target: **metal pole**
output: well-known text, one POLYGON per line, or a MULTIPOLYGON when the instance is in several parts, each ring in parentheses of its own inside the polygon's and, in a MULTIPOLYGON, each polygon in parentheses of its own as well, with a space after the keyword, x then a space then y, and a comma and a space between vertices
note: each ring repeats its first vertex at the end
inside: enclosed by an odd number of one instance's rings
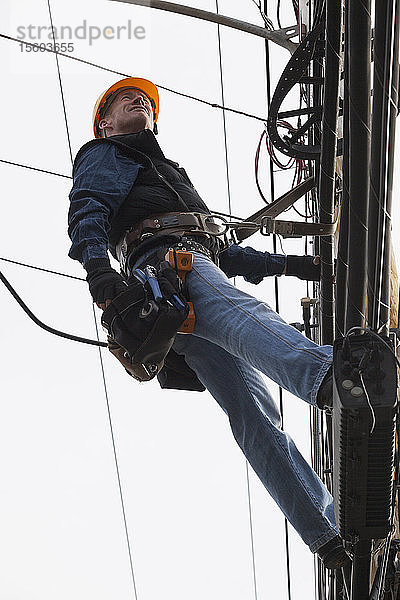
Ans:
POLYGON ((349 243, 348 301, 346 320, 346 329, 355 326, 364 326, 366 299, 366 274, 369 186, 370 148, 371 143, 370 120, 371 68, 371 31, 370 0, 351 0, 348 7, 349 17, 347 42, 348 62, 348 70, 345 83, 348 87, 349 101, 349 243))
POLYGON ((373 55, 374 61, 374 73, 370 188, 370 202, 369 221, 370 225, 368 249, 369 253, 368 270, 368 322, 372 329, 379 330, 383 327, 382 332, 387 335, 389 330, 390 278, 390 240, 393 170, 394 157, 395 123, 397 114, 398 96, 399 18, 399 2, 391 0, 375 0, 375 21, 373 55))
POLYGON ((370 569, 371 547, 371 541, 360 540, 359 542, 354 545, 353 565, 351 587, 351 600, 369 600, 370 582, 370 569))
POLYGON ((391 227, 392 195, 395 143, 396 124, 398 113, 399 87, 399 43, 400 1, 396 0, 394 15, 395 22, 394 33, 394 50, 392 58, 392 84, 388 91, 389 111, 390 113, 388 133, 389 138, 388 165, 387 200, 385 218, 385 234, 381 294, 381 307, 386 307, 383 313, 381 309, 379 330, 384 323, 387 335, 389 333, 390 323, 390 288, 391 266, 391 227))
MULTIPOLYGON (((335 206, 335 182, 337 139, 338 105, 339 101, 339 84, 341 61, 340 56, 342 32, 342 0, 327 0, 326 9, 325 77, 323 108, 319 187, 320 209, 320 223, 333 223, 335 206)), ((333 283, 334 273, 333 236, 321 237, 320 244, 321 268, 321 336, 322 344, 332 344, 334 337, 334 288, 333 283)))
MULTIPOLYGON (((336 337, 340 336, 344 337, 346 326, 346 320, 348 297, 348 265, 349 243, 349 137, 348 133, 349 129, 349 99, 347 85, 345 85, 344 90, 343 115, 343 146, 342 169, 342 197, 340 217, 340 224, 336 273, 336 337)), ((348 3, 346 2, 344 8, 344 30, 346 47, 347 47, 348 25, 348 3)), ((348 72, 348 53, 344 52, 344 69, 345 77, 348 72)))

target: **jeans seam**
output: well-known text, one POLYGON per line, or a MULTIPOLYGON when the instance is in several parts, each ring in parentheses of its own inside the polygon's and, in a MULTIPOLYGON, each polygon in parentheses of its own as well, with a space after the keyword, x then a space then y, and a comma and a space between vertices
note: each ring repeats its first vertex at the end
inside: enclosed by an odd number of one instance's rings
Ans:
MULTIPOLYGON (((322 511, 323 507, 318 501, 318 500, 307 488, 295 464, 289 454, 281 443, 280 439, 276 434, 274 430, 272 430, 272 434, 273 434, 276 441, 292 466, 293 471, 305 492, 308 497, 309 497, 319 510, 318 511, 321 519, 329 526, 332 531, 335 531, 330 524, 327 518, 323 516, 322 511)), ((258 408, 255 402, 252 394, 247 382, 245 375, 242 370, 240 366, 241 365, 236 362, 236 358, 233 354, 233 359, 253 403, 258 408)), ((264 413, 260 411, 264 420, 265 420, 267 424, 271 424, 264 413)), ((320 538, 318 538, 313 544, 313 546, 318 542, 320 538)), ((311 469, 313 468, 309 465, 311 469)))
POLYGON ((313 406, 317 406, 317 397, 320 386, 332 363, 329 363, 327 368, 325 364, 321 365, 321 367, 319 371, 315 380, 314 385, 311 391, 311 398, 312 404, 313 406))
POLYGON ((220 290, 216 287, 207 279, 193 266, 193 271, 197 273, 201 279, 207 283, 210 287, 220 294, 231 304, 251 318, 265 329, 274 336, 278 338, 293 350, 301 351, 311 355, 324 363, 331 364, 331 360, 326 360, 322 358, 316 354, 312 351, 304 348, 299 348, 293 345, 287 340, 279 335, 275 332, 269 328, 256 317, 239 305, 235 303, 232 299, 227 296, 220 290))

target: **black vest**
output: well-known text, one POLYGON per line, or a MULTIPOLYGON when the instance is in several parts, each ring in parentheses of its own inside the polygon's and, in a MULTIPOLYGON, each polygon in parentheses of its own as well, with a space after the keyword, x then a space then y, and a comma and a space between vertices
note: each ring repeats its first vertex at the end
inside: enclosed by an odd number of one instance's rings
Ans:
POLYGON ((209 214, 209 210, 195 189, 184 169, 174 162, 165 157, 152 131, 147 129, 136 133, 112 136, 108 138, 91 140, 80 149, 75 160, 88 148, 101 143, 113 144, 117 147, 117 151, 129 157, 142 166, 134 183, 120 209, 111 224, 109 234, 109 249, 115 258, 115 247, 126 231, 133 225, 152 215, 175 211, 188 212, 199 212, 209 214))

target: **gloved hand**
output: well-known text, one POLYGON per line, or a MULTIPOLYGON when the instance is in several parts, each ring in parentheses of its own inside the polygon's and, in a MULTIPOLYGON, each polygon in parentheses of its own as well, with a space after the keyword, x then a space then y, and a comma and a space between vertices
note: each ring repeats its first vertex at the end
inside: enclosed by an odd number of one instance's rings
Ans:
POLYGON ((321 269, 319 256, 315 257, 311 256, 301 256, 287 255, 286 260, 286 270, 285 274, 291 276, 295 276, 300 279, 311 281, 319 281, 321 269))
POLYGON ((114 298, 120 293, 127 289, 127 285, 121 275, 112 268, 108 259, 92 259, 84 266, 88 273, 86 279, 89 285, 89 290, 92 296, 93 300, 100 308, 104 309, 110 302, 114 298))
POLYGON ((260 283, 265 276, 280 275, 284 271, 286 257, 283 255, 271 254, 267 252, 258 251, 250 247, 243 248, 238 245, 234 244, 230 246, 219 255, 219 264, 222 271, 226 274, 228 278, 240 275, 242 275, 246 281, 255 284, 260 283))

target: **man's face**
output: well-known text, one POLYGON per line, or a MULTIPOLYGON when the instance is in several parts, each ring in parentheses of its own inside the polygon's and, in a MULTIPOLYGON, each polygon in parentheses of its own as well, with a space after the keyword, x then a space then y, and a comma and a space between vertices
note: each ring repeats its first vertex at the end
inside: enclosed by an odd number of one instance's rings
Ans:
POLYGON ((134 133, 146 129, 153 129, 153 109, 150 100, 144 92, 138 89, 132 88, 128 88, 117 93, 105 116, 100 121, 99 125, 101 129, 107 129, 107 136, 129 133, 134 133))

